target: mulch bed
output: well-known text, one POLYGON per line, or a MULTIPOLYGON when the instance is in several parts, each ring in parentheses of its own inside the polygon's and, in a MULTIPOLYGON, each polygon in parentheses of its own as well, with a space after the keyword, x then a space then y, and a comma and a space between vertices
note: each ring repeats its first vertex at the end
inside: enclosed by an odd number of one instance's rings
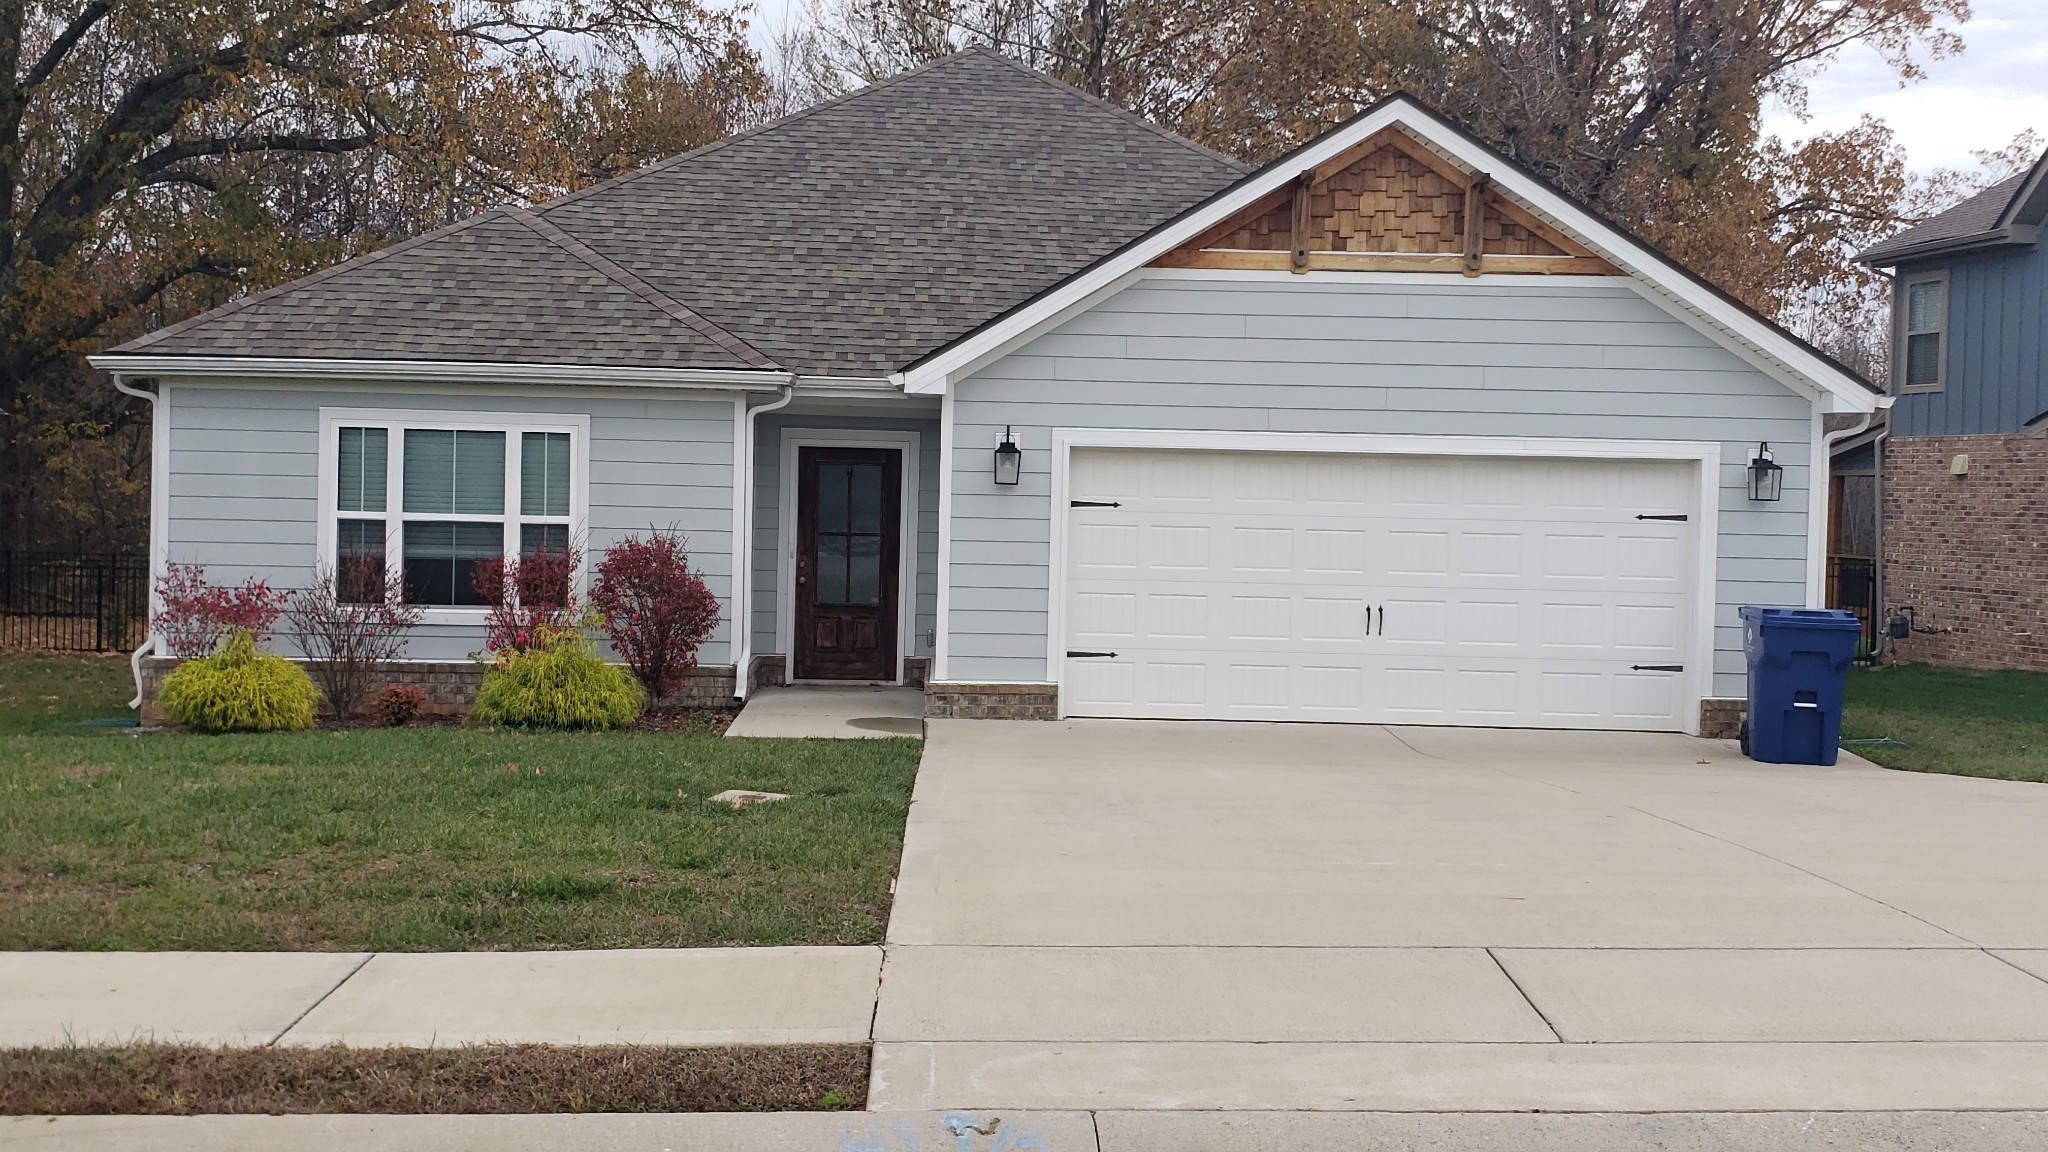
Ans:
POLYGON ((193 1115, 197 1114, 683 1112, 826 1110, 864 1108, 870 1056, 866 1045, 680 1047, 511 1045, 443 1048, 213 1048, 193 1045, 142 1044, 112 1047, 0 1049, 0 1115, 193 1115))

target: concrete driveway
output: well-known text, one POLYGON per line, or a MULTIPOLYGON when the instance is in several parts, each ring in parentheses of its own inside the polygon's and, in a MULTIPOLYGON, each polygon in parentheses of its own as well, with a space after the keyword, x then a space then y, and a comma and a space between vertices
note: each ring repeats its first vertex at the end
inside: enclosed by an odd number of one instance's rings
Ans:
POLYGON ((933 721, 914 799, 875 1024, 874 1108, 1307 1109, 1414 1111, 1583 1111, 2013 1109, 2048 1107, 2048 787, 1885 771, 1848 758, 1834 769, 1754 765, 1727 743, 1658 735, 1145 722, 1012 723, 933 721))

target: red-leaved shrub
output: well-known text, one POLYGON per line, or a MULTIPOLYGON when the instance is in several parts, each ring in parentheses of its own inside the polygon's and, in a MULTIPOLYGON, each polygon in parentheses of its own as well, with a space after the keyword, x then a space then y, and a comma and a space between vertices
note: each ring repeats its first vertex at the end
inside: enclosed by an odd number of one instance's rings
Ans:
POLYGON ((590 599, 603 618, 603 626, 615 650, 624 658, 652 703, 676 691, 695 664, 697 650, 711 635, 720 619, 720 604, 702 579, 690 570, 684 538, 674 532, 656 532, 644 539, 629 537, 612 546, 598 566, 590 599))
POLYGON ((428 704, 428 694, 421 685, 406 683, 395 683, 387 686, 379 696, 377 702, 377 714, 382 725, 386 727, 403 727, 415 718, 428 704))
POLYGON ((319 571, 314 584, 291 595, 286 610, 293 639, 310 661, 308 671, 321 689, 330 717, 346 720, 359 712, 379 665, 397 658, 404 650, 405 634, 419 623, 424 613, 419 606, 403 602, 398 573, 385 571, 382 561, 368 556, 343 560, 340 569, 319 571))
POLYGON ((565 550, 539 550, 510 561, 494 556, 475 563, 471 586, 489 606, 486 618, 486 649, 492 653, 521 652, 545 646, 553 634, 576 628, 580 615, 574 588, 574 576, 581 563, 581 550, 571 547, 565 550))
POLYGON ((258 645, 268 638, 284 608, 285 594, 271 590, 265 581, 250 579, 235 586, 208 582, 203 565, 169 564, 157 583, 159 607, 151 622, 152 632, 163 639, 169 655, 180 658, 197 658, 210 654, 220 640, 237 628, 248 629, 258 645))

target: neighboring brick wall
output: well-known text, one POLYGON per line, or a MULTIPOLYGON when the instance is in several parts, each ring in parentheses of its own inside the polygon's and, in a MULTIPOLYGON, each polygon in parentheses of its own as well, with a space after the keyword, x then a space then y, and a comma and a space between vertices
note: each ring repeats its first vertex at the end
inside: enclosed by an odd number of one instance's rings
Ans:
MULTIPOLYGON (((374 679, 372 694, 395 682, 417 684, 428 690, 426 713, 465 715, 472 707, 483 679, 484 665, 469 661, 447 662, 409 662, 384 665, 374 679)), ((662 702, 666 707, 726 709, 734 699, 734 672, 728 665, 694 668, 682 689, 662 702)), ((164 676, 180 662, 174 659, 153 657, 142 660, 143 702, 140 721, 147 726, 163 723, 161 714, 156 708, 156 698, 164 676)))
POLYGON ((1701 737, 1714 739, 1737 739, 1746 714, 1746 699, 1709 698, 1701 700, 1701 737))
POLYGON ((1052 720, 1057 718, 1057 688, 1048 684, 1016 684, 943 682, 926 685, 925 715, 930 718, 1052 720))
POLYGON ((1893 659, 1963 667, 2048 669, 2048 437, 2021 434, 1941 437, 1896 437, 1886 442, 1883 485, 1883 620, 1896 608, 1911 606, 1919 629, 1909 639, 1887 642, 1893 659), (1949 474, 1953 456, 1968 453, 1969 474, 1960 478, 1949 474))

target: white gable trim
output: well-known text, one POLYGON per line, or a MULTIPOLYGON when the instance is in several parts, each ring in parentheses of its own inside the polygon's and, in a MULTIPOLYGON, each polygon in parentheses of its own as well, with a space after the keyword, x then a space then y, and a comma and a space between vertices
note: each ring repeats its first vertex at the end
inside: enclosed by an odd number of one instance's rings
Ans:
POLYGON ((1457 132, 1417 104, 1398 97, 1264 169, 1225 194, 1174 221, 1044 295, 892 378, 909 394, 944 394, 952 381, 1124 287, 1152 263, 1293 181, 1302 171, 1319 167, 1375 134, 1397 126, 1465 168, 1488 174, 1496 188, 1624 271, 1651 301, 1719 341, 1744 348, 1746 359, 1799 393, 1824 399, 1827 411, 1870 412, 1881 406, 1884 398, 1847 378, 1824 357, 1666 264, 1661 257, 1457 132))

